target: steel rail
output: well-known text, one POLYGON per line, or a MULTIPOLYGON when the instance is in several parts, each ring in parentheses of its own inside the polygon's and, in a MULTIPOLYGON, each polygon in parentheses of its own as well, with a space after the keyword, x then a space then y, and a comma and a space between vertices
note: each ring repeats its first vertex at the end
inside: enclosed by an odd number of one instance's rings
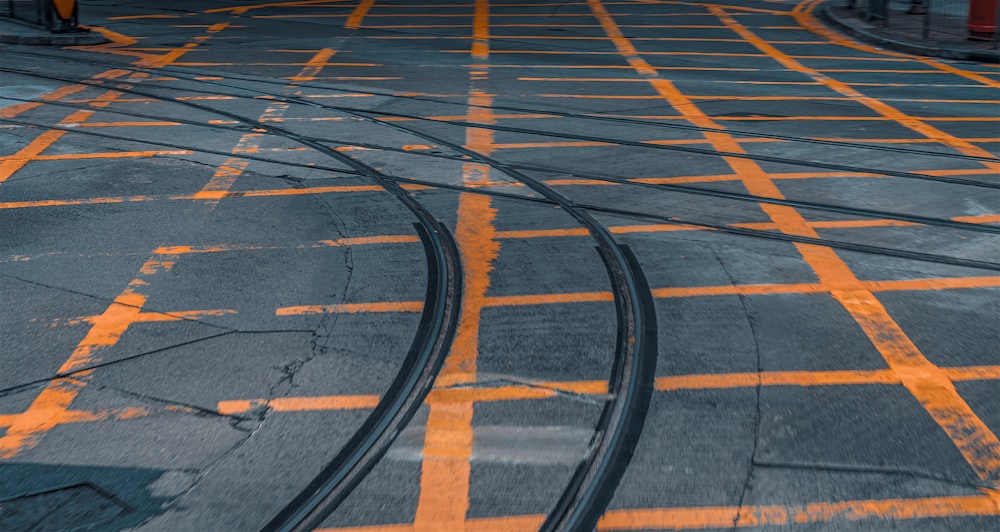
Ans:
MULTIPOLYGON (((735 227, 731 225, 715 224, 681 218, 597 205, 576 203, 577 206, 595 212, 600 212, 633 218, 650 220, 684 226, 690 226, 753 238, 820 245, 846 251, 901 258, 923 262, 991 270, 1000 270, 1000 264, 963 258, 861 244, 824 238, 816 238, 735 227)), ((472 193, 520 201, 556 205, 552 200, 503 192, 477 187, 467 187, 398 176, 383 174, 384 179, 431 188, 472 193)), ((47 125, 9 119, 0 119, 0 123, 6 123, 69 131, 82 135, 147 144, 231 157, 232 153, 203 148, 149 140, 138 140, 128 137, 81 129, 47 125)), ((284 161, 247 154, 239 154, 244 159, 279 164, 291 167, 363 176, 363 173, 345 169, 284 161)), ((520 168, 524 165, 510 164, 511 168, 520 168)))
MULTIPOLYGON (((996 161, 1000 158, 925 150, 896 146, 874 145, 847 141, 827 140, 725 128, 715 128, 629 117, 625 116, 557 111, 506 105, 471 105, 430 97, 375 90, 365 87, 364 93, 402 100, 408 100, 452 106, 460 106, 518 113, 551 115, 555 117, 629 124, 658 128, 672 129, 705 133, 724 133, 732 135, 831 146, 837 146, 854 149, 894 152, 926 156, 983 161, 996 161)), ((239 74, 202 68, 182 70, 168 67, 154 69, 132 65, 123 65, 117 62, 78 59, 77 62, 95 65, 124 67, 137 72, 154 72, 175 74, 180 79, 255 92, 257 90, 222 83, 217 80, 195 80, 191 77, 183 78, 181 74, 192 76, 210 75, 235 80, 277 85, 288 85, 287 81, 276 81, 272 78, 239 74)), ((357 92, 359 90, 306 82, 295 82, 296 86, 341 92, 357 92)), ((53 59, 63 59, 61 57, 43 53, 16 50, 9 53, 53 59)), ((210 92, 194 89, 194 92, 210 92)))
MULTIPOLYGON (((512 168, 560 173, 583 179, 608 182, 632 186, 673 191, 688 194, 745 202, 774 204, 798 208, 881 219, 885 219, 978 232, 1000 234, 1000 227, 903 213, 825 203, 760 196, 687 185, 664 183, 650 183, 632 179, 570 171, 537 165, 521 163, 508 165, 512 168)), ((232 131, 232 127, 134 112, 116 112, 128 116, 152 119, 168 119, 193 126, 232 131)), ((286 102, 355 114, 369 120, 376 120, 366 114, 375 112, 360 112, 353 109, 317 103, 294 97, 284 97, 286 102)), ((302 135, 301 139, 315 142, 358 146, 389 151, 404 151, 397 148, 302 135)), ((419 156, 460 161, 467 160, 467 157, 451 157, 444 155, 407 152, 419 156)), ((158 98, 155 94, 128 89, 118 89, 124 92, 158 98)), ((84 108, 75 104, 55 103, 55 105, 73 108, 84 108)), ((163 98, 164 101, 182 104, 186 102, 163 98)), ((48 79, 63 79, 48 75, 36 75, 48 79)), ((716 152, 720 156, 729 156, 725 153, 716 152)))

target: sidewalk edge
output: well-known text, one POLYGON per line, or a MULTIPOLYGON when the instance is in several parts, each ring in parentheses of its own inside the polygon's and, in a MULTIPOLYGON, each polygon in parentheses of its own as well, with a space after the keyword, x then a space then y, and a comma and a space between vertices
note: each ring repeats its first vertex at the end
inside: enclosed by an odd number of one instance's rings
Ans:
POLYGON ((854 26, 850 22, 834 14, 831 5, 824 5, 819 11, 820 18, 853 37, 897 51, 912 54, 940 57, 949 59, 973 61, 992 63, 1000 63, 1000 51, 990 52, 926 46, 916 43, 888 38, 854 26))

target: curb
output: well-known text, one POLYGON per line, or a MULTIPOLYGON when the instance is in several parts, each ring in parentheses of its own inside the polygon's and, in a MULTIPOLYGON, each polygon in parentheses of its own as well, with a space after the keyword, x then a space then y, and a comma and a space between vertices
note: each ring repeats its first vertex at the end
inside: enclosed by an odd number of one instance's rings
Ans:
POLYGON ((932 56, 950 59, 991 63, 1000 63, 1000 51, 994 52, 935 47, 922 45, 917 43, 892 39, 858 27, 850 21, 836 15, 831 6, 825 4, 819 12, 820 17, 825 21, 832 24, 845 33, 862 40, 888 48, 896 51, 918 55, 932 56))
POLYGON ((12 18, 1 18, 0 23, 0 44, 24 45, 57 46, 70 46, 97 45, 109 42, 102 34, 84 28, 77 32, 67 33, 52 33, 40 28, 12 18))

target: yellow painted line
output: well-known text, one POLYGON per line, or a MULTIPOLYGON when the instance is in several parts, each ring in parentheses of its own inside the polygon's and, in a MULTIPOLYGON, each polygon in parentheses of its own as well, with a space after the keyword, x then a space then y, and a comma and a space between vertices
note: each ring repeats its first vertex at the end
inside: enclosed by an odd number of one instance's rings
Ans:
MULTIPOLYGON (((419 243, 419 238, 412 235, 377 235, 379 236, 353 237, 291 245, 224 245, 188 246, 184 245, 162 246, 154 250, 154 254, 181 255, 195 253, 212 253, 242 251, 265 251, 364 245, 403 244, 419 243)), ((495 238, 500 240, 507 239, 554 238, 567 237, 585 237, 590 234, 583 228, 565 228, 563 229, 545 229, 497 231, 495 238)), ((701 231, 706 229, 701 227, 678 224, 647 224, 643 225, 609 226, 608 230, 614 234, 651 233, 686 231, 701 231)), ((812 228, 853 228, 899 226, 914 226, 920 224, 890 220, 877 220, 866 219, 858 220, 822 221, 808 222, 812 228)), ((1000 214, 981 215, 957 217, 951 218, 956 221, 985 224, 992 223, 1000 223, 1000 214)), ((770 222, 732 223, 734 227, 750 228, 764 230, 774 230, 778 228, 776 224, 770 222)), ((982 278, 971 277, 966 279, 981 287, 982 278)), ((946 283, 942 285, 930 284, 929 287, 946 287, 951 285, 946 283)), ((31 260, 27 257, 16 256, 13 260, 31 260)), ((872 281, 874 290, 878 291, 879 282, 872 281)))
POLYGON ((296 1, 256 4, 247 5, 235 7, 217 8, 203 11, 203 13, 209 14, 214 13, 230 12, 235 15, 238 14, 245 14, 248 10, 278 7, 296 7, 309 6, 317 4, 324 4, 340 2, 349 0, 296 0, 296 1))
MULTIPOLYGON (((562 82, 590 82, 601 83, 605 82, 618 83, 646 83, 646 79, 635 78, 593 77, 518 77, 518 81, 562 82)), ((779 82, 765 81, 727 81, 707 80, 715 83, 730 84, 763 85, 816 86, 821 84, 817 82, 787 82, 783 81, 779 82)))
POLYGON ((345 22, 345 28, 350 29, 359 29, 362 25, 364 19, 375 2, 375 0, 361 0, 345 22))
POLYGON ((315 80, 316 76, 322 71, 331 57, 336 54, 336 51, 328 48, 320 49, 305 65, 301 72, 295 76, 287 78, 292 81, 306 81, 315 80))
POLYGON ((316 79, 321 79, 339 81, 376 81, 397 80, 402 79, 401 77, 383 76, 328 76, 316 79))
POLYGON ((138 15, 124 16, 108 17, 107 20, 130 20, 153 19, 172 19, 181 18, 181 15, 157 14, 150 14, 148 15, 138 15))
MULTIPOLYGON (((890 369, 873 370, 783 371, 678 375, 656 377, 654 387, 657 392, 670 392, 686 390, 716 390, 765 386, 817 387, 822 386, 900 385, 902 380, 890 369)), ((530 381, 520 384, 493 386, 458 386, 433 389, 429 398, 430 403, 467 403, 532 400, 555 397, 559 392, 586 395, 603 395, 607 393, 607 381, 599 380, 581 381, 530 381)), ((287 397, 272 399, 248 399, 219 401, 217 409, 222 414, 241 414, 260 407, 283 413, 364 409, 375 408, 379 400, 379 395, 327 395, 287 397)), ((1000 366, 970 366, 943 369, 953 381, 969 381, 1000 380, 1000 366)))
MULTIPOLYGON (((316 63, 311 64, 308 62, 250 62, 244 63, 230 62, 224 63, 200 63, 206 65, 229 65, 252 66, 279 66, 283 67, 302 66, 302 67, 317 66, 316 63)), ((385 66, 378 63, 337 62, 326 62, 318 66, 323 66, 368 67, 385 66)), ((190 66, 197 65, 197 63, 175 63, 178 65, 186 65, 190 66)))
POLYGON ((854 41, 828 28, 817 20, 812 13, 820 2, 808 0, 798 4, 791 12, 796 21, 804 28, 834 44, 878 55, 902 58, 901 60, 920 62, 944 72, 954 74, 977 82, 992 88, 1000 88, 1000 81, 956 67, 952 65, 931 59, 883 50, 854 41))
MULTIPOLYGON (((616 509, 607 511, 597 524, 597 531, 604 532, 634 530, 685 530, 746 528, 750 527, 807 525, 813 523, 847 523, 866 520, 900 521, 931 518, 991 516, 1000 515, 996 492, 987 492, 982 495, 893 499, 857 500, 833 502, 818 502, 796 505, 616 509)), ((512 516, 466 519, 460 529, 469 532, 533 532, 538 530, 545 519, 545 515, 519 515, 512 516)), ((317 532, 411 532, 416 529, 410 524, 381 525, 318 529, 317 532)))
POLYGON ((26 410, 11 419, 5 434, 0 439, 0 458, 9 459, 35 446, 46 432, 70 419, 70 406, 85 386, 93 370, 79 371, 83 368, 99 360, 103 350, 115 345, 131 325, 141 322, 172 320, 178 319, 167 314, 142 312, 147 297, 137 291, 149 284, 145 279, 162 271, 168 271, 174 263, 157 256, 144 263, 139 273, 105 310, 101 315, 87 318, 92 327, 56 372, 62 374, 77 372, 73 378, 61 378, 53 380, 39 393, 26 410))
POLYGON ((419 237, 412 235, 379 235, 364 237, 350 237, 333 240, 323 240, 309 244, 304 244, 288 246, 268 246, 243 244, 239 245, 180 246, 162 246, 154 250, 154 254, 179 255, 188 254, 229 252, 240 251, 277 250, 356 246, 365 245, 402 244, 419 243, 419 237))
MULTIPOLYGON (((717 122, 730 121, 855 121, 878 122, 894 121, 893 118, 882 116, 838 116, 828 115, 825 116, 711 116, 712 120, 717 122)), ((977 117, 958 117, 912 116, 913 118, 928 122, 995 122, 996 118, 987 116, 977 117)), ((681 120, 685 119, 684 115, 607 115, 638 119, 675 120, 681 120)), ((424 117, 424 119, 436 119, 447 120, 447 117, 424 117)), ((549 114, 528 118, 552 118, 549 114)), ((655 70, 663 70, 659 66, 655 70)))
POLYGON ((0 183, 4 182, 42 152, 53 144, 67 132, 60 130, 49 130, 40 134, 27 145, 14 154, 9 156, 0 157, 0 183))
MULTIPOLYGON (((920 144, 937 143, 936 139, 920 138, 888 139, 866 138, 828 137, 815 137, 810 140, 841 142, 848 142, 868 144, 920 144)), ((962 139, 968 142, 981 143, 1000 143, 1000 137, 963 137, 962 139)))
POLYGON ((396 25, 369 25, 365 28, 374 29, 425 29, 446 28, 450 29, 463 28, 470 28, 473 26, 466 24, 398 24, 396 25))
MULTIPOLYGON (((266 189, 237 192, 223 191, 204 191, 195 194, 177 195, 144 195, 65 199, 55 200, 51 199, 8 202, 0 202, 0 209, 12 209, 130 203, 157 201, 182 201, 229 198, 245 198, 334 193, 362 193, 383 191, 379 187, 372 185, 311 187, 297 189, 266 189)), ((637 178, 629 181, 647 183, 706 183, 741 180, 737 174, 719 174, 715 175, 681 176, 660 178, 637 178)), ((887 178, 876 174, 841 172, 799 172, 768 174, 772 180, 843 178, 887 178)), ((934 169, 917 171, 928 175, 943 176, 991 176, 990 171, 983 169, 934 169)), ((584 179, 556 179, 544 181, 551 186, 617 186, 616 183, 584 179)), ((428 186, 407 184, 402 187, 407 190, 428 190, 428 186)), ((492 186, 524 186, 517 183, 488 183, 492 186)), ((976 216, 951 218, 957 221, 975 220, 976 216)), ((873 225, 883 225, 890 222, 883 220, 870 220, 873 225)), ((819 228, 824 226, 819 222, 805 222, 819 228)), ((746 224, 731 224, 737 228, 746 224)), ((861 222, 845 222, 855 224, 861 222)))
MULTIPOLYGON (((116 103, 151 103, 159 101, 151 98, 123 98, 119 97, 112 100, 116 103)), ((103 102, 97 98, 90 99, 68 100, 67 103, 80 104, 86 104, 94 106, 94 104, 103 103, 111 103, 105 101, 103 102)))
POLYGON ((235 100, 239 98, 231 96, 214 95, 210 96, 198 96, 178 97, 174 100, 181 101, 192 101, 215 100, 235 100))
POLYGON ((215 34, 220 32, 230 26, 229 22, 215 23, 207 27, 205 36, 195 37, 193 40, 173 49, 165 54, 158 56, 147 57, 137 62, 137 66, 151 68, 163 68, 175 62, 215 34))
MULTIPOLYGON (((212 208, 222 199, 219 194, 228 192, 235 182, 243 173, 250 164, 249 160, 241 159, 237 155, 257 153, 265 137, 259 133, 247 133, 242 135, 231 153, 235 156, 229 159, 219 166, 209 182, 194 196, 207 199, 212 208)), ((334 49, 323 48, 316 51, 296 76, 289 78, 293 83, 288 88, 292 88, 296 86, 295 82, 313 80, 328 64, 328 60, 337 53, 334 49)), ((281 122, 285 120, 284 116, 289 107, 288 102, 278 101, 273 101, 256 120, 263 122, 281 122)))
POLYGON ((297 14, 275 15, 255 15, 251 18, 258 19, 290 19, 307 18, 311 19, 316 18, 344 18, 350 15, 340 14, 312 13, 310 14, 297 14))
POLYGON ((598 530, 606 531, 669 527, 673 529, 682 529, 777 526, 846 522, 872 519, 901 520, 955 516, 987 516, 1000 515, 1000 509, 988 494, 975 496, 941 497, 910 499, 861 500, 837 502, 819 502, 802 505, 785 505, 738 507, 686 508, 651 510, 624 510, 607 512, 598 524, 598 530))
MULTIPOLYGON (((272 189, 241 191, 202 191, 194 194, 178 195, 147 195, 90 198, 80 199, 19 201, 15 202, 0 202, 0 209, 10 209, 88 205, 147 202, 152 201, 182 201, 233 198, 295 196, 302 195, 336 193, 377 192, 385 192, 381 187, 373 185, 357 185, 355 186, 337 186, 311 187, 299 189, 272 189)), ((428 187, 408 185, 403 188, 410 190, 422 190, 428 187)))
MULTIPOLYGON (((0 183, 4 182, 67 133, 65 130, 49 130, 42 133, 26 146, 13 155, 0 157, 0 183)), ((61 120, 58 125, 65 127, 69 127, 89 125, 83 123, 93 115, 93 111, 77 110, 61 120)), ((41 99, 47 101, 55 101, 69 95, 83 90, 87 86, 81 85, 70 85, 55 90, 42 96, 41 99)), ((107 91, 96 98, 92 106, 97 107, 103 107, 116 99, 121 93, 114 91, 107 91)), ((115 79, 129 72, 112 69, 95 74, 91 79, 115 79)), ((21 108, 16 112, 22 112, 29 109, 21 108)))
MULTIPOLYGON (((986 482, 1000 481, 1000 441, 957 392, 945 373, 926 359, 873 294, 833 249, 817 245, 795 244, 804 259, 816 273, 822 285, 849 313, 903 384, 945 432, 973 470, 986 482)), ((865 96, 841 83, 804 66, 776 49, 740 24, 723 9, 709 6, 709 10, 724 24, 787 69, 806 74, 846 96, 857 96, 859 101, 873 110, 926 136, 939 139, 964 153, 981 155, 984 150, 953 138, 901 113, 883 102, 865 96)), ((660 78, 657 73, 640 55, 599 0, 587 0, 594 14, 624 59, 694 125, 718 129, 718 125, 668 80, 660 78)), ((757 196, 779 198, 785 197, 766 173, 754 160, 723 158, 741 178, 748 192, 757 196)), ((761 203, 761 208, 784 233, 813 237, 819 236, 798 211, 790 207, 761 203)), ((743 149, 729 134, 705 131, 704 135, 721 151, 738 152, 743 149)))
MULTIPOLYGON (((122 408, 120 409, 113 409, 93 411, 67 410, 60 420, 60 424, 128 420, 146 416, 150 414, 151 410, 140 408, 122 408)), ((18 415, 14 414, 8 414, 4 415, 0 414, 0 428, 5 428, 9 427, 18 419, 18 415)))
POLYGON ((278 316, 309 315, 314 314, 345 313, 405 313, 420 312, 423 308, 423 303, 419 301, 406 301, 402 302, 386 302, 322 305, 311 305, 284 307, 277 309, 275 313, 278 316))
POLYGON ((166 121, 158 122, 153 120, 148 122, 89 122, 85 123, 79 122, 69 122, 62 124, 65 127, 98 128, 121 127, 170 127, 184 125, 180 123, 166 121))
POLYGON ((72 160, 95 159, 132 158, 160 156, 163 155, 184 155, 191 154, 191 151, 183 150, 152 150, 148 151, 116 152, 81 153, 46 155, 38 155, 33 158, 38 161, 48 160, 72 160))
POLYGON ((24 103, 14 104, 0 109, 0 118, 12 118, 32 109, 40 107, 44 104, 37 102, 22 102, 24 103))
MULTIPOLYGON (((2 108, 0 108, 0 118, 13 118, 27 111, 45 105, 40 102, 23 102, 25 103, 16 104, 2 108)), ((71 94, 84 90, 88 87, 84 85, 68 85, 54 90, 39 97, 39 99, 48 102, 57 101, 71 94)))
MULTIPOLYGON (((414 519, 414 530, 424 532, 459 529, 465 520, 470 504, 471 461, 474 433, 472 423, 474 410, 472 401, 449 401, 439 395, 440 388, 476 382, 481 314, 491 282, 490 275, 499 252, 495 223, 497 212, 490 197, 464 193, 459 195, 455 235, 462 261, 463 275, 462 302, 458 325, 451 349, 435 382, 435 391, 425 400, 429 408, 422 454, 420 489, 414 519)), ((488 74, 490 27, 490 10, 488 0, 475 0, 471 57, 476 64, 469 67, 470 86, 467 122, 493 124, 496 120, 492 113, 492 95, 480 89, 488 74)), ((493 130, 468 127, 465 132, 465 147, 486 156, 493 152, 493 130)), ((472 186, 490 181, 490 166, 467 162, 462 168, 462 184, 472 186)))
POLYGON ((229 415, 245 413, 257 408, 267 408, 275 412, 290 412, 371 409, 378 405, 379 395, 366 395, 342 396, 308 397, 294 397, 276 398, 269 400, 238 400, 222 401, 218 403, 217 410, 220 414, 229 415))
MULTIPOLYGON (((466 115, 440 115, 438 116, 429 116, 417 118, 401 117, 386 117, 381 119, 381 121, 390 122, 396 122, 422 120, 459 121, 467 119, 466 115)), ((493 114, 494 119, 516 119, 563 118, 555 115, 543 114, 493 114)))
POLYGON ((231 66, 236 65, 239 63, 225 62, 188 62, 176 61, 171 63, 171 64, 175 66, 198 67, 231 66))
MULTIPOLYGON (((938 141, 966 155, 999 159, 996 155, 990 152, 936 128, 915 117, 906 114, 878 99, 869 97, 849 86, 816 70, 803 65, 790 56, 782 52, 738 22, 722 8, 710 7, 709 11, 716 15, 724 24, 751 44, 789 70, 804 74, 825 85, 831 89, 869 108, 873 111, 921 135, 938 141)), ((1000 171, 1000 161, 996 162, 984 162, 981 164, 994 171, 1000 171)))
MULTIPOLYGON (((98 45, 105 47, 122 47, 131 46, 137 44, 138 40, 130 36, 119 33, 100 26, 89 26, 88 29, 100 33, 112 43, 104 45, 98 45)), ((96 47, 73 47, 76 48, 98 48, 96 47)))
MULTIPOLYGON (((364 245, 403 244, 419 243, 419 238, 413 235, 378 235, 374 236, 353 237, 290 245, 271 245, 227 244, 196 246, 180 245, 162 246, 154 250, 154 254, 176 255, 246 251, 267 251, 364 245)), ((495 236, 497 240, 512 239, 579 237, 585 237, 590 234, 583 228, 565 228, 561 229, 545 229, 497 231, 495 236)), ((704 231, 702 227, 677 224, 645 224, 640 225, 608 226, 609 231, 615 234, 654 233, 684 231, 704 231)), ((860 220, 819 221, 809 222, 811 228, 853 228, 920 225, 914 223, 888 220, 864 219, 860 220)), ((955 217, 951 220, 981 224, 1000 223, 1000 214, 987 214, 982 215, 955 217)), ((778 225, 770 222, 734 223, 731 226, 764 230, 776 230, 778 225)), ((975 284, 969 287, 981 287, 984 278, 970 277, 965 279, 975 284)), ((944 284, 929 284, 928 288, 939 288, 952 286, 955 281, 949 281, 944 284)), ((871 281, 873 290, 877 291, 882 290, 880 282, 871 281)), ((13 260, 30 260, 29 257, 15 256, 13 260)), ((735 175, 729 179, 738 179, 735 175)), ((550 181, 549 185, 557 185, 550 181)))
MULTIPOLYGON (((543 69, 548 70, 563 69, 610 70, 630 69, 633 67, 626 65, 584 65, 556 64, 538 65, 516 64, 490 64, 491 69, 501 68, 520 69, 543 69)), ((657 66, 652 68, 661 71, 724 71, 747 72, 756 72, 761 70, 757 68, 725 67, 703 67, 681 66, 657 66)))

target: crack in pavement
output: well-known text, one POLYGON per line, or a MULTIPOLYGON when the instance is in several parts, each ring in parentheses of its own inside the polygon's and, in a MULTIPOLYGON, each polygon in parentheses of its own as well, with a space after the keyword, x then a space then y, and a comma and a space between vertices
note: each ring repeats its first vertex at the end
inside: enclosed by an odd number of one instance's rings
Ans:
MULTIPOLYGON (((50 130, 67 131, 82 135, 121 141, 132 142, 142 145, 164 147, 229 158, 235 157, 232 153, 203 147, 189 146, 156 140, 145 140, 87 130, 50 125, 0 118, 0 123, 5 123, 50 130)), ((242 153, 237 156, 242 159, 302 168, 312 170, 320 170, 356 176, 361 176, 365 174, 346 168, 340 168, 302 163, 297 163, 242 153)), ((188 159, 183 159, 190 162, 214 167, 219 166, 188 159)))
POLYGON ((139 529, 161 515, 165 515, 179 505, 183 499, 187 496, 207 478, 218 465, 247 445, 262 429, 267 419, 268 411, 263 411, 257 421, 256 426, 249 429, 241 427, 233 426, 236 430, 244 431, 246 435, 221 454, 214 460, 198 471, 196 477, 185 490, 175 496, 170 502, 163 505, 161 513, 150 516, 133 529, 139 529))
POLYGON ((990 483, 973 479, 958 479, 918 469, 890 466, 880 466, 861 464, 845 464, 814 462, 783 462, 759 461, 755 459, 753 465, 757 467, 779 469, 792 469, 844 473, 861 473, 887 475, 897 475, 932 481, 979 490, 995 488, 990 483))
POLYGON ((231 330, 191 340, 186 341, 117 359, 85 366, 70 372, 58 373, 50 377, 39 379, 0 389, 0 398, 32 388, 44 385, 54 380, 74 377, 78 374, 127 362, 157 354, 167 351, 231 335, 280 334, 294 333, 305 334, 314 333, 309 329, 274 329, 272 330, 231 330))
MULTIPOLYGON (((161 412, 166 412, 192 415, 198 417, 219 418, 229 420, 231 425, 234 429, 246 432, 251 429, 240 426, 242 422, 255 420, 253 417, 240 416, 235 414, 224 414, 218 411, 182 401, 163 398, 110 385, 89 383, 88 387, 96 390, 113 392, 130 398, 149 403, 158 404, 165 407, 161 412)), ((151 415, 159 412, 150 412, 151 415)))
POLYGON ((10 274, 0 273, 0 278, 10 279, 33 285, 69 294, 80 296, 104 303, 117 305, 142 311, 148 313, 157 314, 174 318, 178 321, 190 322, 205 326, 230 332, 241 332, 240 330, 230 327, 217 324, 198 318, 192 318, 188 316, 167 311, 161 311, 142 306, 131 305, 130 303, 116 302, 115 298, 100 296, 79 291, 69 288, 52 285, 45 283, 24 278, 10 274))
MULTIPOLYGON (((739 527, 739 523, 744 516, 745 500, 752 487, 757 454, 760 440, 760 434, 762 422, 761 400, 762 388, 762 383, 760 375, 763 370, 761 359, 761 351, 753 314, 748 306, 746 296, 739 293, 738 298, 754 343, 754 353, 757 378, 754 388, 755 406, 754 433, 752 446, 746 474, 740 494, 732 527, 732 532, 736 531, 739 527)), ((738 283, 724 261, 714 246, 709 246, 716 260, 726 275, 731 285, 735 287, 738 283)))
POLYGON ((599 406, 603 404, 612 397, 606 393, 588 393, 575 391, 511 376, 502 376, 470 383, 460 383, 437 388, 439 390, 486 389, 504 385, 542 390, 554 393, 557 397, 599 406))
MULTIPOLYGON (((289 391, 297 386, 294 379, 311 361, 318 357, 326 355, 330 349, 330 344, 335 327, 339 320, 339 313, 326 313, 320 315, 313 329, 309 331, 312 335, 310 353, 302 358, 296 359, 286 363, 280 368, 282 375, 267 391, 266 400, 269 401, 278 396, 278 390, 283 384, 287 384, 289 391)), ((326 197, 319 195, 311 195, 329 217, 332 228, 336 235, 341 239, 348 238, 346 224, 326 197)), ((346 277, 341 288, 329 296, 342 303, 346 301, 347 293, 352 281, 354 272, 353 253, 350 245, 343 248, 344 265, 346 272, 346 277)), ((272 177, 288 182, 293 188, 302 188, 305 180, 285 175, 272 177)))

